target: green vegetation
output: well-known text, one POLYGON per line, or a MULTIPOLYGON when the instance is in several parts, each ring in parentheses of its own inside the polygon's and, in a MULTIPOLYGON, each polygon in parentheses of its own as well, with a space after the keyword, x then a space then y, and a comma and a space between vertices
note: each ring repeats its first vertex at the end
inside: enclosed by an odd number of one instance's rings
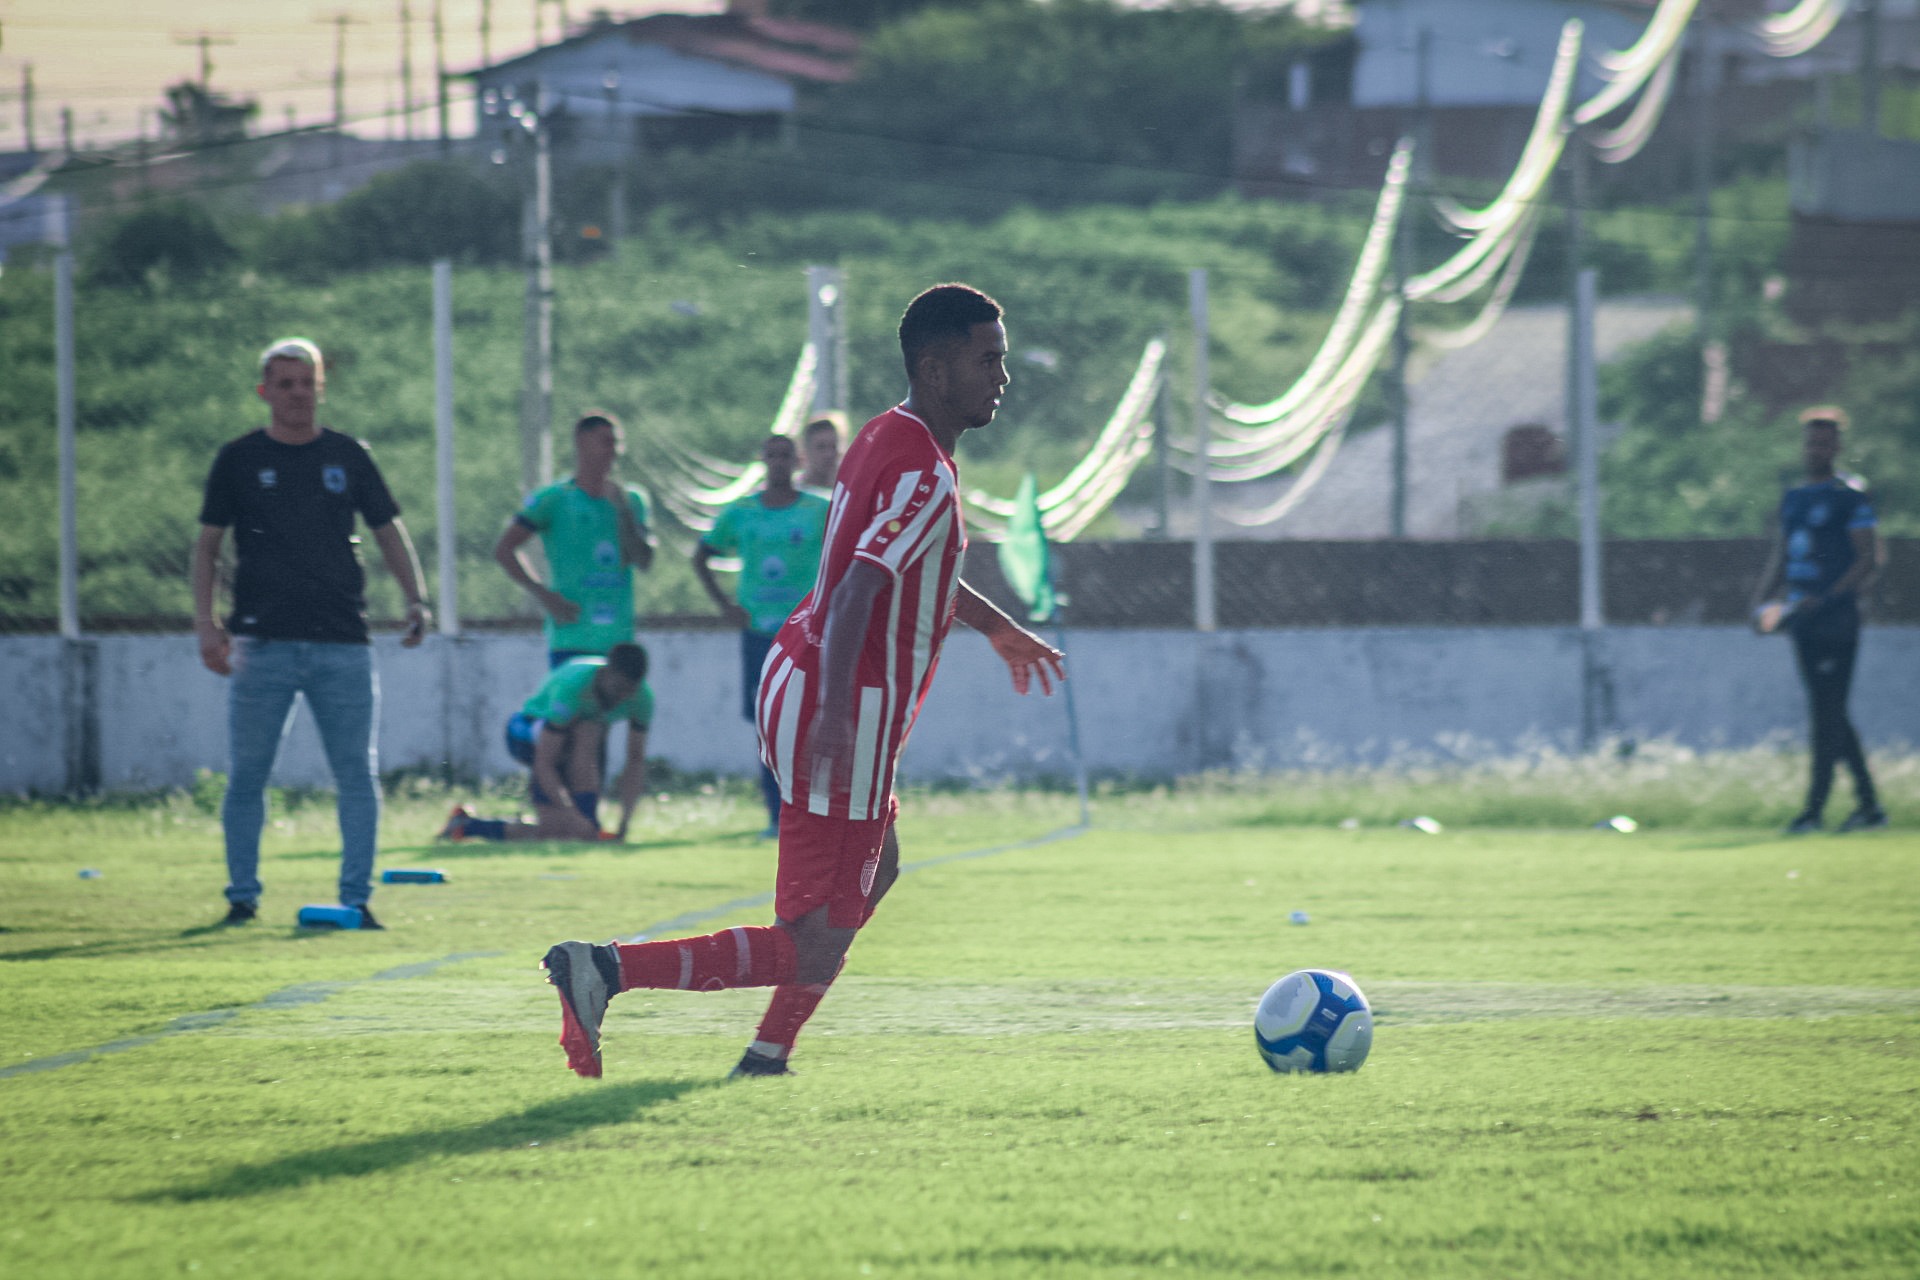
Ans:
MULTIPOLYGON (((253 927, 217 930, 218 827, 186 797, 131 810, 15 806, 0 813, 0 1071, 2 1240, 13 1268, 35 1276, 552 1274, 730 1276, 759 1271, 916 1276, 1330 1275, 1906 1276, 1920 1263, 1920 1214, 1912 1197, 1920 963, 1908 942, 1920 920, 1910 833, 1787 841, 1745 825, 1645 833, 1242 825, 1251 807, 1288 804, 1300 780, 1242 781, 1163 794, 1106 797, 1093 833, 909 872, 802 1040, 797 1079, 723 1082, 764 1001, 762 992, 626 994, 612 1005, 604 1081, 578 1081, 563 1070, 554 999, 533 964, 561 936, 605 938, 766 892, 772 865, 748 796, 694 792, 651 804, 634 848, 427 846, 441 797, 403 798, 388 810, 386 865, 443 865, 449 884, 381 889, 386 934, 296 934, 293 908, 329 892, 336 858, 323 807, 282 811, 266 846, 267 912, 253 927), (1275 1078, 1259 1064, 1246 1027, 1259 992, 1282 972, 1310 965, 1353 972, 1379 1014, 1373 1058, 1353 1077, 1275 1078), (103 1046, 111 1051, 45 1071, 17 1067, 103 1046)), ((909 796, 901 835, 908 863, 1056 832, 1072 820, 1066 796, 909 796)), ((1377 777, 1382 803, 1437 798, 1377 777)), ((757 905, 697 927, 764 921, 757 905)))
MULTIPOLYGON (((1015 386, 1000 423, 967 446, 962 461, 966 483, 1009 495, 1029 467, 1049 484, 1063 475, 1112 413, 1148 339, 1185 326, 1186 270, 1201 265, 1213 272, 1216 380, 1238 395, 1271 396, 1303 367, 1357 249, 1358 221, 1335 210, 1221 199, 1200 205, 1013 213, 992 223, 896 222, 871 214, 769 215, 702 232, 660 214, 612 254, 557 270, 555 420, 558 466, 568 464, 567 424, 587 407, 611 408, 631 425, 634 476, 650 481, 644 433, 664 432, 715 457, 749 459, 778 406, 805 336, 804 266, 823 261, 846 268, 853 406, 876 412, 903 393, 894 325, 908 297, 940 279, 968 279, 1009 306, 1015 386)), ((205 472, 218 445, 263 420, 253 389, 255 353, 273 336, 296 332, 316 338, 330 359, 325 419, 371 442, 430 567, 435 561, 431 307, 428 271, 417 267, 335 273, 321 284, 299 283, 257 268, 192 281, 160 266, 135 289, 83 288, 77 306, 82 607, 85 615, 185 616, 186 564, 205 472)), ((490 545, 519 498, 522 275, 508 267, 467 267, 455 275, 458 523, 463 612, 479 617, 513 614, 526 604, 489 560, 490 545)), ((0 392, 0 421, 50 423, 53 401, 51 277, 27 269, 0 278, 0 392)), ((0 617, 47 617, 53 613, 55 522, 17 522, 1 535, 0 617)), ((23 510, 48 510, 54 488, 54 436, 49 429, 0 437, 0 498, 23 510)), ((669 553, 643 587, 642 610, 653 613, 708 611, 685 563, 688 540, 669 528, 669 553)), ((373 570, 376 613, 396 603, 382 570, 373 570)))

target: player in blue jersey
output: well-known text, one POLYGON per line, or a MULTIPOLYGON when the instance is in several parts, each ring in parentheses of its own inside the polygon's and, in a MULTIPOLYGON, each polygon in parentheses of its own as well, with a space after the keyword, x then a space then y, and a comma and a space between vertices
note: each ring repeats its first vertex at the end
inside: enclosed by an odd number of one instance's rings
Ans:
POLYGON ((1790 835, 1819 832, 1836 765, 1844 761, 1854 780, 1856 808, 1837 828, 1842 832, 1885 827, 1888 819, 1878 802, 1865 754, 1846 708, 1862 628, 1859 599, 1882 563, 1876 517, 1862 481, 1835 471, 1849 417, 1842 408, 1824 405, 1801 413, 1805 483, 1785 491, 1779 510, 1779 539, 1752 601, 1758 626, 1779 625, 1789 629, 1810 708, 1812 760, 1810 784, 1804 809, 1786 829, 1790 835), (1784 613, 1767 614, 1766 605, 1784 587, 1784 613))
MULTIPOLYGON (((694 550, 694 572, 725 618, 741 627, 743 713, 749 724, 755 721, 755 702, 763 667, 776 633, 815 584, 830 507, 825 498, 795 487, 799 453, 791 439, 776 434, 765 441, 760 452, 767 478, 763 490, 729 505, 694 550), (736 558, 740 563, 735 600, 729 600, 714 575, 714 557, 736 558)), ((761 791, 769 816, 766 838, 778 836, 781 799, 778 782, 763 762, 760 766, 761 791)))

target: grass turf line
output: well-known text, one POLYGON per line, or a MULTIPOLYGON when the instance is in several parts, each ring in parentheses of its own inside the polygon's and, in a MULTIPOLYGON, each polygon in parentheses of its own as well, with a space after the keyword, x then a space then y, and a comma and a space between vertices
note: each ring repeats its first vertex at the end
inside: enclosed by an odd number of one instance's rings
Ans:
MULTIPOLYGON (((1920 1217, 1911 1195, 1920 1033, 1916 838, 1900 833, 1791 843, 1757 832, 1340 831, 1234 826, 1113 830, 989 859, 930 867, 900 883, 802 1042, 798 1080, 721 1083, 761 1004, 758 993, 625 995, 608 1018, 606 1081, 578 1082, 562 1069, 553 999, 531 965, 560 936, 605 936, 766 887, 770 852, 739 835, 745 807, 687 822, 640 850, 458 850, 453 884, 380 891, 389 934, 300 937, 280 924, 179 937, 204 921, 219 846, 189 824, 155 837, 145 814, 0 816, 6 1059, 152 1029, 216 992, 242 1006, 292 982, 341 981, 325 1003, 240 1011, 217 1026, 58 1071, 0 1081, 0 1247, 28 1275, 551 1275, 737 1275, 744 1269, 913 1276, 1242 1275, 1910 1275, 1920 1261, 1920 1217), (1254 1057, 1246 1015, 1267 981, 1309 963, 1354 971, 1382 1014, 1374 1058, 1352 1078, 1272 1078, 1254 1057), (365 979, 408 962, 489 948, 501 952, 392 983, 365 979), (83 845, 106 876, 82 882, 56 860, 83 845), (129 940, 127 906, 151 936, 129 940)), ((1046 801, 930 801, 902 829, 909 860, 1001 841, 1059 825, 1046 801)), ((331 883, 325 840, 291 830, 269 852, 270 895, 331 883)), ((388 866, 454 851, 402 848, 388 866)), ((397 814, 394 839, 432 816, 397 814)))

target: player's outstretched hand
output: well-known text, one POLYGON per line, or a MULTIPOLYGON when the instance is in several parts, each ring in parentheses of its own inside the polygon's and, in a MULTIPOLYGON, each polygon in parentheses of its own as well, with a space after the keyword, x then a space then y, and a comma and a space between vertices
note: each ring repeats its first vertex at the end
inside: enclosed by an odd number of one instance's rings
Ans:
POLYGON ((988 637, 993 649, 1009 667, 1016 693, 1023 695, 1027 694, 1033 680, 1037 679, 1044 694, 1050 696, 1055 681, 1065 681, 1064 654, 1034 634, 1016 626, 995 632, 988 637))
POLYGON ((226 629, 216 622, 197 624, 196 631, 200 655, 204 666, 214 673, 225 676, 231 675, 231 641, 226 629))

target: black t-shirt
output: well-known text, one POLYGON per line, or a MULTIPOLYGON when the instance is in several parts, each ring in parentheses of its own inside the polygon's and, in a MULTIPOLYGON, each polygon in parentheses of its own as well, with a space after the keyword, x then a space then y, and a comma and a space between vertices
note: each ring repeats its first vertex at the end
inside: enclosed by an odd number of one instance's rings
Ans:
POLYGON ((234 528, 238 563, 229 628, 235 634, 278 639, 366 643, 365 579, 353 530, 356 511, 370 530, 389 524, 400 512, 366 447, 352 438, 323 427, 319 437, 305 445, 283 445, 258 429, 221 447, 208 477, 200 519, 203 525, 234 528))

